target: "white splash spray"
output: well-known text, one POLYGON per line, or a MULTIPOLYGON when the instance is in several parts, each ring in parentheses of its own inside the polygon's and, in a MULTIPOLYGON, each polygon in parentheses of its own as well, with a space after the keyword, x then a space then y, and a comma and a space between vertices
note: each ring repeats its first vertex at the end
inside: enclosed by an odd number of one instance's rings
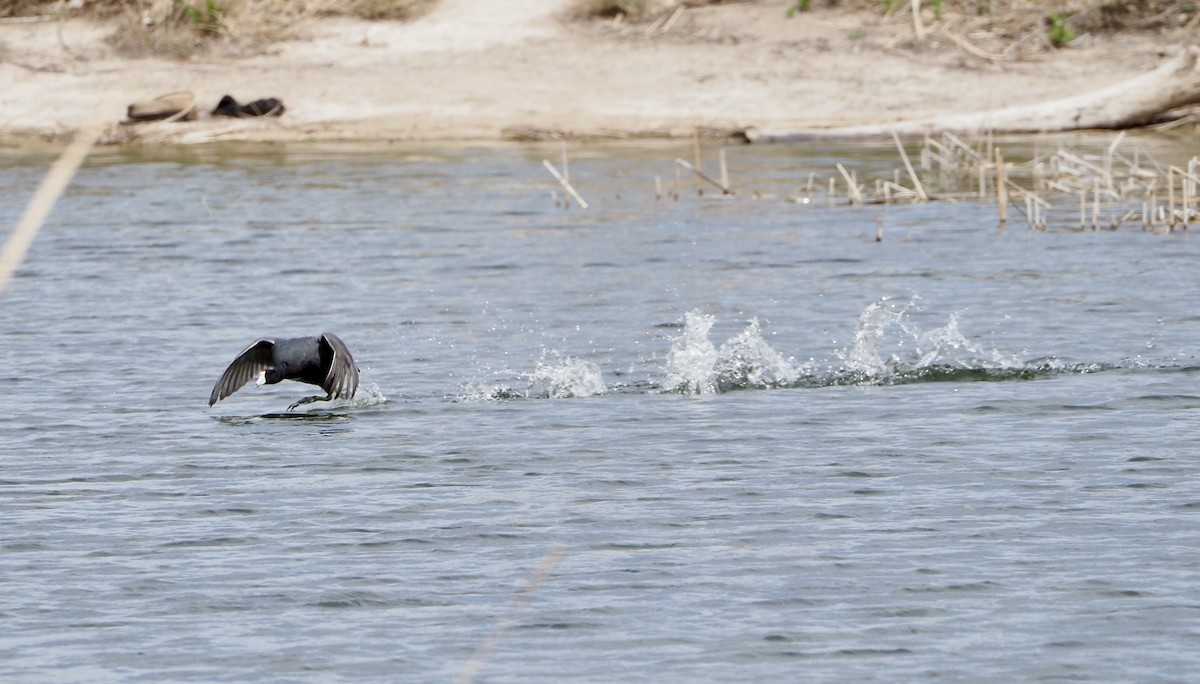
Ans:
POLYGON ((715 321, 714 316, 696 311, 686 313, 683 331, 674 339, 666 361, 666 377, 662 385, 662 391, 690 394, 710 394, 733 389, 778 387, 792 385, 801 374, 790 359, 784 357, 768 344, 762 336, 761 326, 756 318, 751 320, 743 331, 716 348, 709 339, 709 333, 715 321))
POLYGON ((743 331, 723 344, 718 351, 717 369, 718 385, 721 389, 738 388, 761 388, 787 386, 796 382, 801 374, 789 358, 784 357, 767 343, 762 335, 758 319, 753 317, 743 331))
POLYGON ((507 400, 527 398, 552 398, 556 399, 584 397, 607 393, 600 368, 595 363, 569 356, 561 357, 552 351, 553 360, 547 360, 547 353, 543 352, 533 371, 528 373, 515 373, 526 382, 524 387, 515 387, 509 384, 472 381, 465 384, 454 400, 462 402, 507 400))
POLYGON ((880 379, 940 366, 952 368, 985 370, 992 369, 1010 370, 1023 368, 1027 365, 1015 356, 1007 356, 994 349, 987 349, 968 339, 959 328, 958 313, 949 314, 946 325, 924 332, 910 319, 909 313, 917 304, 919 297, 915 295, 905 304, 890 304, 886 297, 867 306, 861 314, 850 347, 837 353, 847 371, 874 379, 880 379))
POLYGON ((390 400, 380 389, 377 385, 373 384, 368 387, 364 386, 360 386, 354 398, 346 401, 346 405, 356 408, 366 408, 384 405, 390 400))
POLYGON ((529 396, 549 398, 568 398, 592 396, 602 394, 607 391, 600 369, 595 363, 572 357, 566 357, 555 363, 548 363, 543 355, 530 375, 529 396))
POLYGON ((683 331, 673 342, 667 356, 666 366, 667 374, 663 384, 664 391, 691 394, 715 393, 717 389, 715 368, 719 353, 708 338, 708 334, 715 321, 715 317, 698 311, 686 312, 683 331))

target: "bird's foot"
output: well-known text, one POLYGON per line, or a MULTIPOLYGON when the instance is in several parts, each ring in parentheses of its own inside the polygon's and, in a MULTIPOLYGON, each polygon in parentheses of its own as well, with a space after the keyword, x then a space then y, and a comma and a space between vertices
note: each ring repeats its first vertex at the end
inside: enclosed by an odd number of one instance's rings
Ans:
POLYGON ((287 411, 291 411, 302 405, 319 401, 331 401, 333 397, 330 394, 323 397, 318 395, 304 398, 294 403, 288 407, 287 411))

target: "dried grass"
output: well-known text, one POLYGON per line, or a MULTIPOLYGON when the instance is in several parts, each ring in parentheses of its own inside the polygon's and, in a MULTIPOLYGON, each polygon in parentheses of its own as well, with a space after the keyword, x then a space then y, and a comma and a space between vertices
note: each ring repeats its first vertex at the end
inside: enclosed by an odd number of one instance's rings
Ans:
POLYGON ((634 22, 650 20, 681 7, 696 7, 721 4, 724 0, 577 0, 571 14, 579 18, 614 18, 620 16, 634 22))
MULTIPOLYGON (((919 0, 925 29, 936 30, 962 49, 994 61, 1026 57, 1058 47, 1050 31, 1052 15, 1061 13, 1071 33, 1086 41, 1090 34, 1124 31, 1150 31, 1179 35, 1200 23, 1200 0, 1008 0, 919 0)), ((835 11, 855 10, 876 14, 884 24, 894 26, 899 37, 913 24, 912 0, 790 0, 780 7, 780 17, 791 16, 793 21, 803 21, 805 16, 835 11)), ((583 19, 616 18, 635 23, 647 23, 661 18, 678 8, 719 4, 720 0, 575 0, 573 15, 583 19)), ((903 46, 907 40, 898 37, 890 45, 903 46)), ((909 39, 908 46, 914 47, 922 41, 909 39)))
MULTIPOLYGON (((71 9, 61 0, 0 0, 0 18, 65 13, 117 21, 111 43, 122 54, 132 56, 156 55, 183 58, 214 51, 237 54, 258 54, 276 41, 299 37, 305 20, 339 15, 370 20, 409 20, 427 11, 437 0, 88 0, 81 9, 71 9)), ((998 0, 920 0, 923 13, 933 25, 962 48, 996 59, 1012 59, 1055 48, 1047 33, 1050 14, 1061 12, 1075 36, 1114 31, 1148 31, 1180 34, 1185 27, 1194 28, 1200 18, 1200 0, 998 0)), ((617 18, 632 22, 650 22, 683 7, 690 8, 721 4, 724 0, 573 0, 572 13, 577 18, 617 18)), ((898 26, 912 23, 910 0, 808 0, 794 5, 813 13, 851 9, 871 12, 898 26)), ((803 20, 804 12, 797 12, 793 20, 803 20)), ((787 6, 780 6, 781 20, 787 6)))
MULTIPOLYGON (((1125 32, 1152 32, 1170 42, 1178 42, 1200 14, 1200 3, 1195 0, 1057 0, 1053 2, 1032 0, 920 0, 923 16, 929 28, 967 52, 994 62, 1028 58, 1072 44, 1073 39, 1085 44, 1097 35, 1125 32), (1062 26, 1054 30, 1055 21, 1062 26)), ((898 26, 913 23, 910 0, 896 0, 884 4, 877 0, 844 0, 843 6, 864 9, 886 7, 883 20, 898 26)), ((920 41, 907 41, 914 48, 920 41)))
POLYGON ((9 0, 0 11, 0 16, 26 16, 64 12, 70 16, 82 16, 115 21, 115 30, 108 42, 124 56, 162 56, 182 59, 212 52, 232 54, 256 54, 276 41, 299 37, 304 20, 322 17, 341 16, 375 20, 410 20, 425 12, 437 0, 91 0, 78 9, 71 9, 56 0, 9 0))

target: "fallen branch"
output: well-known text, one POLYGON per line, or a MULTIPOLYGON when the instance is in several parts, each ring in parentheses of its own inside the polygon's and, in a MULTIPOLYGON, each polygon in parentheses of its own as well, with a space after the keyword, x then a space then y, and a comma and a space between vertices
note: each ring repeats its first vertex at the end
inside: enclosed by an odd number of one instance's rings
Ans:
POLYGON ((1168 111, 1200 102, 1200 47, 1191 46, 1152 71, 1128 81, 1091 93, 1038 104, 1011 107, 994 111, 949 115, 927 120, 821 129, 787 130, 746 130, 746 138, 755 142, 790 142, 815 139, 875 138, 889 135, 918 136, 949 131, 968 134, 997 133, 1028 133, 1091 129, 1123 129, 1148 125, 1156 122, 1168 111))

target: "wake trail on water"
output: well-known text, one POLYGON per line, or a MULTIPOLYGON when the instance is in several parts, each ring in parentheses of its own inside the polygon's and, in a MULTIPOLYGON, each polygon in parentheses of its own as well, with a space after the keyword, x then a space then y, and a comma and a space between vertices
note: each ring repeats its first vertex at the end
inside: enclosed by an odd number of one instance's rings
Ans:
POLYGON ((1020 381, 1073 373, 1090 373, 1124 367, 1120 364, 1074 363, 1051 357, 1027 359, 976 343, 960 330, 958 313, 949 314, 945 324, 925 331, 912 318, 920 298, 914 294, 907 302, 894 302, 885 297, 867 306, 859 316, 851 341, 825 361, 811 359, 803 364, 779 352, 766 340, 759 320, 751 317, 742 330, 717 346, 710 337, 717 316, 697 310, 685 313, 679 333, 672 338, 659 372, 647 383, 607 385, 597 363, 545 350, 532 371, 518 374, 519 383, 471 381, 464 386, 454 401, 485 401, 530 398, 572 398, 614 393, 668 393, 702 395, 757 389, 812 388, 855 385, 873 386, 936 382, 1020 381))

